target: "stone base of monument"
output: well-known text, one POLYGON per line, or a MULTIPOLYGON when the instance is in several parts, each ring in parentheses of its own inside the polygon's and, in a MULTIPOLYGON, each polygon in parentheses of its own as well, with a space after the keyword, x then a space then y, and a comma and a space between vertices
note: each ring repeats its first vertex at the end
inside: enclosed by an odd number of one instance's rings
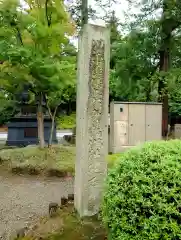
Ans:
POLYGON ((136 146, 122 146, 121 148, 121 152, 123 152, 127 151, 132 148, 136 146))
MULTIPOLYGON (((11 146, 15 146, 22 147, 30 145, 37 145, 38 143, 38 131, 36 115, 34 116, 22 116, 14 117, 8 125, 8 133, 6 145, 11 146)), ((44 135, 45 143, 47 143, 48 145, 51 128, 51 120, 49 117, 45 117, 44 120, 44 135)), ((58 143, 56 135, 56 125, 54 128, 53 135, 53 139, 52 143, 54 144, 58 143)))
POLYGON ((119 147, 119 151, 117 151, 117 150, 113 148, 113 152, 108 153, 110 154, 114 154, 114 152, 121 153, 127 151, 132 148, 135 147, 136 147, 136 145, 134 146, 123 146, 119 147))
MULTIPOLYGON (((107 239, 106 229, 104 229, 103 225, 98 216, 90 217, 86 217, 80 218, 75 209, 72 203, 61 207, 58 202, 59 208, 56 214, 52 217, 47 215, 36 220, 33 224, 28 226, 28 228, 25 233, 25 237, 22 239, 48 239, 52 238, 56 235, 56 239, 73 240, 71 239, 82 240, 90 239, 103 240, 107 239)), ((56 209, 57 204, 53 202, 53 205, 56 209)), ((16 236, 11 236, 14 237, 16 236)))

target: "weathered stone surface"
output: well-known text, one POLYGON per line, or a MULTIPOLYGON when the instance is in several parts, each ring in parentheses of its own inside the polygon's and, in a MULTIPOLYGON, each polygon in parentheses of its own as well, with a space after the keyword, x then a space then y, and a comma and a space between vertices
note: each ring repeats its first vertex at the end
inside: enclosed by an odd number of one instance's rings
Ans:
POLYGON ((107 172, 107 166, 105 158, 108 153, 108 97, 109 95, 108 90, 109 86, 108 82, 109 74, 109 59, 110 37, 108 28, 88 24, 84 26, 84 28, 79 40, 78 78, 77 87, 77 97, 76 142, 75 191, 75 207, 81 216, 90 216, 96 214, 99 210, 99 205, 101 200, 104 180, 107 172))
POLYGON ((174 134, 175 138, 179 138, 177 139, 181 138, 181 124, 175 124, 174 129, 174 134))

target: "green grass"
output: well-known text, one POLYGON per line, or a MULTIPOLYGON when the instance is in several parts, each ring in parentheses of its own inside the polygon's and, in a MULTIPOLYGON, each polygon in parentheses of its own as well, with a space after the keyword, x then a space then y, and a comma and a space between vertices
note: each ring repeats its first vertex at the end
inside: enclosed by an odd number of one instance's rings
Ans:
POLYGON ((75 147, 71 146, 66 146, 56 145, 51 148, 47 148, 41 149, 37 147, 32 146, 32 147, 19 148, 11 149, 5 149, 0 151, 0 155, 1 163, 5 165, 15 173, 25 173, 38 175, 37 174, 45 173, 49 175, 60 176, 60 177, 66 175, 67 172, 72 173, 74 172, 75 151, 75 147))
MULTIPOLYGON (((35 146, 22 148, 8 149, 4 149, 0 150, 0 158, 2 165, 6 167, 14 173, 21 174, 26 174, 35 175, 44 174, 50 176, 64 177, 68 174, 74 175, 75 153, 75 146, 69 146, 55 145, 51 148, 47 148, 41 149, 35 146)), ((111 167, 119 156, 118 154, 114 155, 109 155, 107 159, 109 168, 111 167)))

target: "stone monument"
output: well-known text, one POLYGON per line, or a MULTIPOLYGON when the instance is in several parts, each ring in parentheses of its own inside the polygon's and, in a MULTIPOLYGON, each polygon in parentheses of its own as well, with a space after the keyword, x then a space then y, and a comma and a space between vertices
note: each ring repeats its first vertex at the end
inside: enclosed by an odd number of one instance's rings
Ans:
POLYGON ((109 85, 108 81, 109 77, 110 42, 110 34, 108 28, 90 24, 86 24, 83 29, 79 39, 78 66, 77 94, 76 123, 76 153, 75 176, 75 208, 81 216, 92 216, 98 213, 102 196, 104 182, 107 172, 107 168, 106 157, 108 153, 108 113, 109 85))

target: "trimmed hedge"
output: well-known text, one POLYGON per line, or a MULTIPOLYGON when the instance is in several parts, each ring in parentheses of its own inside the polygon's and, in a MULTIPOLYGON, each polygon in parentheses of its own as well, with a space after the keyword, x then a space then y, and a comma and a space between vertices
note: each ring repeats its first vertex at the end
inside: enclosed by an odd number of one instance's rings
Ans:
POLYGON ((142 146, 136 147, 120 155, 120 159, 108 175, 102 210, 103 220, 108 229, 110 240, 143 240, 150 239, 155 240, 159 239, 172 240, 170 239, 177 240, 181 239, 181 140, 172 140, 166 142, 164 141, 148 143, 142 146))

